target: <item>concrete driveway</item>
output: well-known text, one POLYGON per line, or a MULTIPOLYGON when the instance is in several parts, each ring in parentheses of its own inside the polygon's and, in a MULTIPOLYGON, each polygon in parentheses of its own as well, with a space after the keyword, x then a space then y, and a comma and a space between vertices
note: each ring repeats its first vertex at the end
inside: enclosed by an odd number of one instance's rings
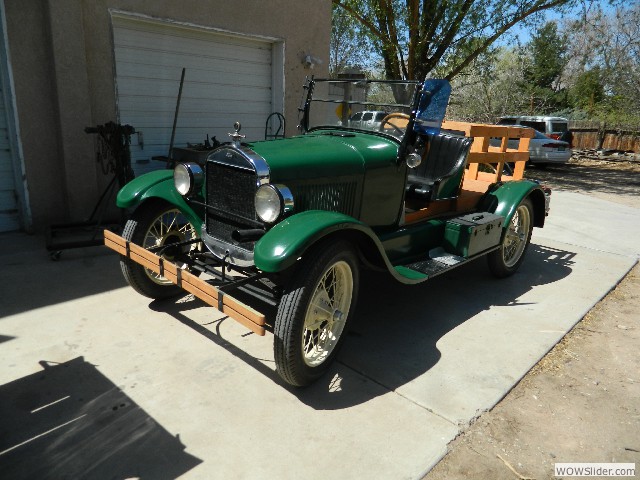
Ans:
POLYGON ((0 478, 248 478, 316 479, 337 478, 419 478, 444 455, 447 443, 476 416, 496 404, 528 370, 628 272, 640 256, 640 210, 577 194, 555 191, 547 227, 534 230, 533 244, 518 274, 506 280, 493 280, 482 259, 420 286, 404 287, 381 275, 364 276, 356 322, 331 373, 309 388, 297 391, 284 386, 274 371, 270 336, 259 338, 190 297, 153 303, 126 287, 115 255, 100 247, 64 252, 59 262, 49 261, 42 239, 13 234, 0 235, 0 262, 4 275, 0 307, 0 478))

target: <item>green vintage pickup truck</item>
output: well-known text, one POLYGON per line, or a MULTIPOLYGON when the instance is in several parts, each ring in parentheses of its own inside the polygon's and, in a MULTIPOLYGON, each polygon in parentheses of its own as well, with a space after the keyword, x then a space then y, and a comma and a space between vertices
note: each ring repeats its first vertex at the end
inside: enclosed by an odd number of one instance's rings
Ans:
POLYGON ((513 274, 522 263, 534 226, 542 228, 549 208, 550 190, 522 178, 532 130, 522 128, 443 122, 450 91, 449 83, 442 80, 410 81, 334 80, 309 78, 307 82, 299 135, 289 138, 245 143, 237 122, 230 141, 213 150, 202 163, 178 163, 174 169, 147 173, 126 184, 118 194, 117 205, 132 212, 120 236, 106 230, 104 243, 121 254, 121 268, 128 283, 141 294, 157 299, 190 292, 259 335, 272 332, 277 373, 293 386, 306 386, 324 373, 334 359, 356 307, 361 272, 366 269, 387 271, 394 279, 405 284, 417 284, 485 255, 491 272, 500 278, 513 274), (364 111, 385 112, 377 122, 353 121, 364 111), (518 149, 507 148, 509 139, 520 138, 518 149))

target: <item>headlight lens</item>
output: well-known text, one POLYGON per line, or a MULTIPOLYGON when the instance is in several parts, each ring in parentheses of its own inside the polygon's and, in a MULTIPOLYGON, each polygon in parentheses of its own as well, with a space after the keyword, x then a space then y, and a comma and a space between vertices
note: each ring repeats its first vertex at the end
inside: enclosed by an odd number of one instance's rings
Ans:
POLYGON ((202 169, 198 164, 190 163, 184 164, 177 164, 174 170, 174 184, 176 189, 181 195, 186 196, 193 194, 196 190, 202 186, 204 175, 202 169))
POLYGON ((274 223, 280 216, 283 212, 283 200, 279 192, 275 186, 267 184, 258 188, 255 195, 255 204, 256 212, 259 218, 266 223, 274 223))

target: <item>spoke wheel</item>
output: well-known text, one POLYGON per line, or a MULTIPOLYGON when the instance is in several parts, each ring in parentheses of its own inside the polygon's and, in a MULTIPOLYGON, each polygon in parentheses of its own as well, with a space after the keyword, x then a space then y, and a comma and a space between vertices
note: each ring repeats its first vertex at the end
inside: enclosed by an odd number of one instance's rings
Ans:
MULTIPOLYGON (((123 232, 123 237, 128 240, 147 249, 190 240, 197 237, 195 229, 179 210, 170 204, 160 201, 149 201, 139 206, 125 225, 123 232)), ((125 257, 121 257, 121 267, 124 277, 133 288, 141 294, 154 299, 165 298, 179 294, 182 290, 164 277, 125 257)), ((161 256, 170 261, 175 261, 175 253, 169 250, 161 256)), ((196 247, 192 244, 181 248, 183 254, 196 247)))
POLYGON ((490 269, 494 275, 501 278, 509 276, 515 273, 524 259, 525 253, 530 242, 533 225, 533 209, 530 198, 526 198, 519 205, 505 231, 502 243, 499 249, 492 252, 487 256, 490 269))
POLYGON ((287 382, 295 386, 308 385, 324 373, 337 353, 355 306, 359 274, 356 254, 350 244, 343 242, 318 247, 305 255, 279 305, 274 328, 274 356, 278 373, 287 382))
POLYGON ((353 292, 353 278, 351 269, 348 263, 344 261, 339 261, 328 268, 317 285, 310 302, 306 314, 303 327, 302 354, 306 365, 312 367, 323 363, 336 346, 344 328, 345 322, 351 303, 353 292))

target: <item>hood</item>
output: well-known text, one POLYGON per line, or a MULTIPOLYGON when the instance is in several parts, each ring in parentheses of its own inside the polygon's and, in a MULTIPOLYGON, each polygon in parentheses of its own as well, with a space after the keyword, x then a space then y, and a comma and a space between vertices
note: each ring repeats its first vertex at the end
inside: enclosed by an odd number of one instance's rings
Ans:
POLYGON ((283 139, 255 142, 248 145, 252 150, 266 160, 269 166, 272 181, 280 181, 315 178, 363 175, 367 170, 389 165, 390 162, 395 162, 399 145, 396 141, 372 134, 330 130, 283 139))

